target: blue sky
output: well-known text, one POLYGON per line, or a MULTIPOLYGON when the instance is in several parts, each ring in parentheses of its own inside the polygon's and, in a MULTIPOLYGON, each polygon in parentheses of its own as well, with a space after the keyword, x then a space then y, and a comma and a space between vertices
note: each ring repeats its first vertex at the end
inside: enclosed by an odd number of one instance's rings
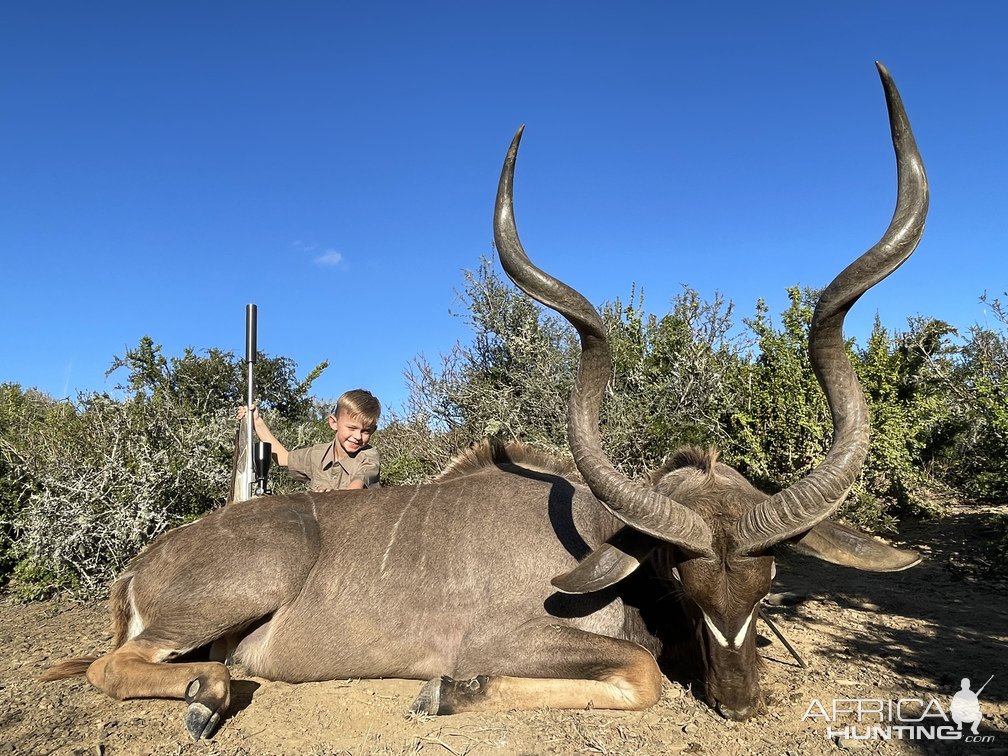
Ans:
POLYGON ((820 286, 878 238, 891 218, 896 173, 874 60, 886 63, 903 95, 929 175, 933 195, 925 239, 910 262, 862 299, 847 321, 862 342, 877 312, 888 327, 904 328, 908 314, 939 317, 961 327, 990 319, 978 297, 1008 290, 1008 195, 1006 14, 1001 3, 875 2, 812 3, 534 2, 240 2, 43 2, 0 7, 0 294, 6 325, 0 338, 0 378, 61 397, 115 386, 104 374, 112 359, 148 335, 170 355, 211 346, 243 353, 245 303, 258 304, 260 349, 297 360, 301 377, 325 358, 332 364, 314 388, 322 398, 364 385, 395 409, 407 394, 402 372, 418 352, 435 361, 468 333, 455 299, 463 274, 491 252, 491 210, 501 161, 517 125, 527 123, 516 179, 516 216, 531 258, 599 303, 643 286, 648 308, 662 313, 684 282, 708 298, 720 290, 747 316, 761 296, 779 313, 787 285, 820 286))

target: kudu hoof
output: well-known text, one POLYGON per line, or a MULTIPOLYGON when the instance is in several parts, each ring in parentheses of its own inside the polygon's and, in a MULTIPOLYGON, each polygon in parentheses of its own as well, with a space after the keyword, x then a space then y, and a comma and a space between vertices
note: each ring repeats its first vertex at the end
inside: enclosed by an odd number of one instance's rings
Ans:
POLYGON ((209 738, 214 734, 221 721, 221 715, 227 704, 227 700, 219 701, 219 696, 214 696, 211 692, 207 680, 201 677, 191 681, 187 687, 185 695, 185 700, 188 705, 185 716, 185 727, 194 740, 209 738))
POLYGON ((437 715, 450 714, 470 709, 477 698, 485 694, 489 678, 485 675, 480 675, 466 681, 459 681, 446 675, 427 682, 410 708, 410 714, 437 715))

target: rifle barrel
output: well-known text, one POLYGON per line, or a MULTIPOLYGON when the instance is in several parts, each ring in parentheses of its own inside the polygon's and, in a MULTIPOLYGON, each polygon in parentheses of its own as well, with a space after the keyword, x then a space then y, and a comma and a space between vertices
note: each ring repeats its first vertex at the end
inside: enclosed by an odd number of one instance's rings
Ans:
POLYGON ((246 308, 246 361, 247 383, 246 410, 246 433, 247 445, 245 463, 245 478, 249 483, 250 490, 245 492, 246 496, 250 496, 255 492, 251 490, 254 484, 252 443, 254 427, 253 417, 254 397, 254 366, 257 359, 257 306, 249 303, 246 308))

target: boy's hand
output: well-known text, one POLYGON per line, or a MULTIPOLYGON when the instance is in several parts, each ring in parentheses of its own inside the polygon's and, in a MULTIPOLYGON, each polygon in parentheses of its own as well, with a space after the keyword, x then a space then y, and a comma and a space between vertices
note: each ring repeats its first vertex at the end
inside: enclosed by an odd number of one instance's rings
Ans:
MULTIPOLYGON (((239 421, 243 420, 246 417, 248 408, 243 405, 237 408, 236 419, 239 421)), ((253 420, 258 419, 257 414, 257 407, 254 405, 252 408, 253 416, 253 420)))
MULTIPOLYGON (((272 446, 272 454, 274 462, 280 466, 288 466, 288 453, 286 447, 275 437, 258 410, 258 406, 252 405, 252 417, 254 430, 260 441, 268 443, 272 446)), ((245 405, 237 407, 236 418, 238 422, 247 419, 248 409, 245 405)))

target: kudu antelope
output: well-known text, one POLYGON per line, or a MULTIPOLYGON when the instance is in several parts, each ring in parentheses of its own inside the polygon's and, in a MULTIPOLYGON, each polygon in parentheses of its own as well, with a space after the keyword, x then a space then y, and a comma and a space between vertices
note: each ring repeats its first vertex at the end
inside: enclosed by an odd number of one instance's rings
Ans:
POLYGON ((836 433, 825 459, 805 479, 772 496, 761 493, 711 451, 678 450, 647 487, 622 478, 602 452, 598 422, 600 402, 612 367, 607 336, 597 312, 580 294, 531 264, 519 241, 513 217, 513 176, 521 129, 509 149, 500 178, 494 220, 496 246, 507 275, 524 291, 571 321, 584 349, 569 407, 569 443, 579 475, 520 445, 481 444, 463 455, 431 484, 415 487, 270 497, 233 504, 159 537, 135 559, 110 590, 115 650, 97 659, 67 660, 45 675, 50 679, 82 674, 114 698, 165 697, 186 700, 185 726, 196 739, 211 734, 228 708, 230 676, 222 658, 240 663, 248 674, 283 681, 391 677, 427 679, 412 707, 415 712, 438 714, 494 708, 645 708, 658 701, 670 648, 684 637, 702 663, 705 698, 725 716, 742 720, 760 709, 754 615, 772 583, 775 545, 789 542, 828 561, 870 570, 900 570, 915 564, 919 557, 832 523, 828 519, 853 484, 867 454, 869 429, 866 404, 844 349, 842 319, 857 298, 908 259, 922 233, 927 204, 926 176, 899 96, 885 69, 880 66, 898 167, 898 201, 893 221, 880 242, 843 271, 822 293, 810 332, 810 357, 832 412, 836 433))

